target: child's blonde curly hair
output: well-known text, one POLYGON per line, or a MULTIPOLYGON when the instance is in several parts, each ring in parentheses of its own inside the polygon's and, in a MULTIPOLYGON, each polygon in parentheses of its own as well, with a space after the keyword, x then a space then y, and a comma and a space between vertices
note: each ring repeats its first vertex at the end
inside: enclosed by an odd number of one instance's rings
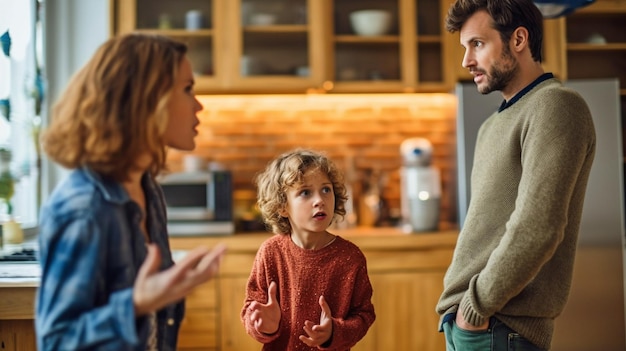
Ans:
POLYGON ((257 193, 257 204, 266 225, 274 234, 290 234, 292 229, 288 218, 279 215, 288 203, 286 193, 288 189, 302 183, 305 172, 311 169, 316 169, 327 175, 332 184, 335 198, 334 221, 338 215, 342 219, 346 213, 345 204, 348 198, 342 174, 333 162, 323 154, 315 151, 304 149, 297 149, 281 155, 269 163, 265 170, 256 177, 257 193))

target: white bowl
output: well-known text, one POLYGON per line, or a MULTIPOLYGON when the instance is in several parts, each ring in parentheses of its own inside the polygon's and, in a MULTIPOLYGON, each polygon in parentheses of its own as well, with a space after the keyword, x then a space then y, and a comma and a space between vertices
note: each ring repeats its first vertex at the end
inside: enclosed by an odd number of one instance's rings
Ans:
POLYGON ((272 25, 276 23, 276 15, 267 13, 258 13, 250 15, 249 22, 249 24, 263 26, 272 25))
POLYGON ((386 34, 390 31, 392 23, 392 16, 390 12, 383 10, 378 10, 373 9, 369 10, 363 10, 355 11, 350 13, 350 20, 352 28, 357 35, 366 36, 373 36, 386 34))

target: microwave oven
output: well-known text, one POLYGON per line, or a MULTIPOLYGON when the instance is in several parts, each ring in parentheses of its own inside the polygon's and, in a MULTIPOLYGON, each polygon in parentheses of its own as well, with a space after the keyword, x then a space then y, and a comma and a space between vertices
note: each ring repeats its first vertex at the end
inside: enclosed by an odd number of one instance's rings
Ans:
POLYGON ((198 172, 184 172, 168 174, 158 179, 164 194, 167 212, 167 225, 169 234, 173 236, 182 235, 211 235, 234 234, 232 187, 232 174, 228 171, 212 171, 208 172, 200 171, 198 172))

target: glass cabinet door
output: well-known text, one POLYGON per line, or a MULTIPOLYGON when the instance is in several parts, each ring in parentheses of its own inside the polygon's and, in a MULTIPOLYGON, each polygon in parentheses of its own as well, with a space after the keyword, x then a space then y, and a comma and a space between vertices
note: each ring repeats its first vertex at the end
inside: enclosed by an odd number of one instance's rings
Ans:
POLYGON ((231 16, 227 21, 230 34, 229 44, 233 50, 233 60, 229 61, 227 88, 237 91, 303 91, 309 88, 318 88, 322 83, 324 60, 322 21, 319 20, 323 12, 324 2, 319 0, 231 0, 227 6, 233 6, 227 13, 231 16))
POLYGON ((333 92, 369 92, 401 91, 406 77, 402 65, 404 59, 402 37, 404 29, 401 14, 403 10, 402 1, 394 0, 333 0, 331 12, 333 20, 332 41, 333 53, 331 78, 334 82, 333 92))
POLYGON ((215 29, 221 19, 214 14, 218 13, 221 0, 145 0, 127 1, 117 0, 117 15, 116 26, 119 33, 135 31, 155 33, 168 36, 184 42, 188 45, 188 56, 192 64, 196 81, 196 90, 200 92, 210 90, 217 84, 217 74, 220 64, 217 59, 215 29))
POLYGON ((451 0, 333 0, 334 33, 333 44, 333 79, 335 83, 334 90, 340 92, 391 92, 446 91, 453 85, 452 81, 451 69, 446 66, 448 58, 446 54, 449 38, 443 34, 443 19, 451 0))
POLYGON ((453 67, 446 67, 446 51, 449 46, 445 43, 450 39, 450 35, 445 29, 444 19, 446 15, 450 2, 445 0, 438 1, 422 0, 416 0, 414 8, 415 24, 416 22, 415 31, 416 35, 414 39, 416 54, 416 84, 419 91, 442 91, 447 84, 451 86, 450 78, 448 72, 452 71, 453 67))

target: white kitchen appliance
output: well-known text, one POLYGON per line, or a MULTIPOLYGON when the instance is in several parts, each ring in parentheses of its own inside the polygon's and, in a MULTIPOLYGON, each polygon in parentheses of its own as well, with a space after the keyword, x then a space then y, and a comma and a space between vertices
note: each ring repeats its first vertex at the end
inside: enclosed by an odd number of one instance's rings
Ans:
POLYGON ((433 151, 431 142, 424 138, 411 138, 404 141, 400 147, 403 163, 401 170, 401 201, 403 230, 407 233, 412 233, 437 230, 439 225, 441 189, 440 171, 431 164, 433 151))

